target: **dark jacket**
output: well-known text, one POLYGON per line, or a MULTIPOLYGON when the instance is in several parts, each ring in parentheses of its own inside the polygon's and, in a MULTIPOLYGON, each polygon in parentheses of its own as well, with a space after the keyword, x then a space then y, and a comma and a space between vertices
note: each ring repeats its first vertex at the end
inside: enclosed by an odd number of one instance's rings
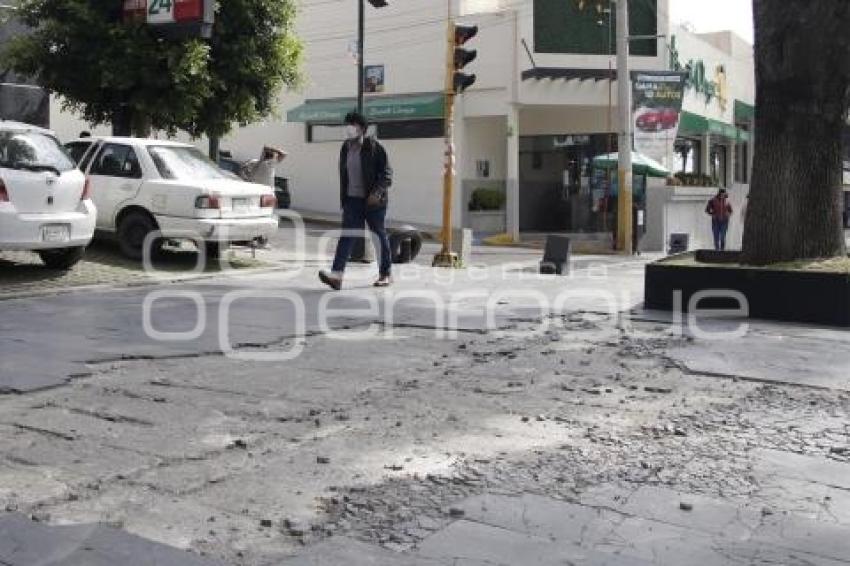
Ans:
MULTIPOLYGON (((367 195, 376 195, 378 204, 373 208, 382 208, 388 206, 389 189, 392 183, 392 172, 386 152, 382 145, 376 139, 365 137, 361 150, 361 161, 365 187, 367 195)), ((345 141, 342 145, 339 162, 340 188, 340 199, 342 204, 347 196, 348 182, 348 174, 347 161, 349 142, 345 141)))

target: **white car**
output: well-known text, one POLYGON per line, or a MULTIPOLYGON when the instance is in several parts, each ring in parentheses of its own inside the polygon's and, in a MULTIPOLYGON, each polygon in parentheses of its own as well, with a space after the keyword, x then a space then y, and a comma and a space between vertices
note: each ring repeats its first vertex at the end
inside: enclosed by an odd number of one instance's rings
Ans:
POLYGON ((74 145, 89 144, 78 164, 90 183, 92 198, 97 208, 97 230, 117 236, 123 254, 134 259, 142 258, 146 238, 155 249, 162 241, 186 239, 205 246, 208 254, 216 256, 220 249, 232 243, 250 242, 271 236, 278 228, 275 197, 271 187, 241 181, 226 174, 193 145, 150 139, 110 137, 72 141, 66 146, 72 149, 74 145))
POLYGON ((69 269, 83 257, 85 248, 92 239, 95 228, 96 210, 89 196, 90 188, 85 178, 51 132, 35 126, 16 122, 0 121, 0 250, 34 250, 48 267, 59 269, 69 269))

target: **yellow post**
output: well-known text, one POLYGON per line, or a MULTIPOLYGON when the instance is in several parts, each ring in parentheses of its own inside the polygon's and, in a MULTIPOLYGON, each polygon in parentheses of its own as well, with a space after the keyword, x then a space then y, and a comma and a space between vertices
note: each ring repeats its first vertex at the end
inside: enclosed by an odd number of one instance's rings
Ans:
POLYGON ((458 255, 452 251, 452 214, 454 167, 454 155, 453 136, 455 95, 454 88, 454 54, 456 45, 455 26, 451 13, 451 0, 448 3, 447 28, 447 44, 444 111, 445 131, 445 157, 443 181, 443 224, 441 237, 442 243, 442 250, 434 257, 432 265, 436 267, 459 267, 458 255))
POLYGON ((632 183, 632 176, 631 172, 620 167, 618 170, 618 181, 617 218, 618 222, 617 229, 617 249, 627 254, 632 254, 633 217, 632 210, 633 206, 632 183))

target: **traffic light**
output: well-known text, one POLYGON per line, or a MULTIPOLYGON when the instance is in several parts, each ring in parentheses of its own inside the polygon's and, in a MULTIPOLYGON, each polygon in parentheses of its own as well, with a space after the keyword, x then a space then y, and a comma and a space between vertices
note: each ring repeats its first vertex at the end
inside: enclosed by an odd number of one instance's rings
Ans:
POLYGON ((473 49, 465 49, 463 46, 478 34, 479 28, 475 25, 455 25, 453 63, 454 61, 453 86, 454 94, 461 94, 475 83, 476 79, 476 75, 463 73, 462 70, 477 57, 477 51, 473 49))

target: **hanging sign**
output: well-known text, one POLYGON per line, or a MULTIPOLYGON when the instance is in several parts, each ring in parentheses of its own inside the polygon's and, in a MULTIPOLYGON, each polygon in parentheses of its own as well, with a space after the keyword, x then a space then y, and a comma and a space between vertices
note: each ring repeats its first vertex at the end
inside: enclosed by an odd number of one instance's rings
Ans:
POLYGON ((634 124, 634 150, 657 161, 669 169, 672 165, 674 145, 678 132, 679 122, 682 109, 686 75, 680 72, 641 72, 636 74, 633 82, 634 124))

